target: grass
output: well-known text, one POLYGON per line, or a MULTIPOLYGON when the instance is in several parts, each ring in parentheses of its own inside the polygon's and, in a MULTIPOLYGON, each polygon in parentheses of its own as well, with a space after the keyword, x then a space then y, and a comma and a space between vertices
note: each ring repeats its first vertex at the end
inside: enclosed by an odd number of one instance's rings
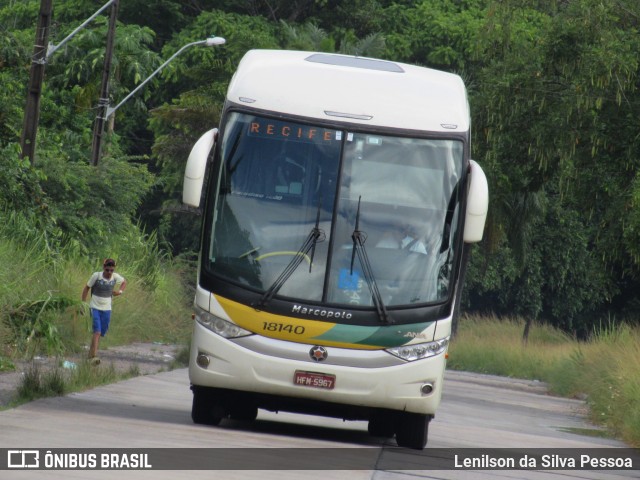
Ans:
MULTIPOLYGON (((190 304, 192 300, 181 283, 178 273, 167 262, 159 275, 156 286, 152 291, 148 288, 144 280, 137 276, 135 271, 124 264, 119 265, 117 272, 124 276, 127 281, 127 288, 122 296, 114 298, 111 325, 108 333, 101 342, 101 346, 120 345, 136 342, 187 343, 191 330, 191 311, 190 304)), ((100 269, 100 265, 88 266, 70 260, 64 267, 66 280, 58 286, 60 291, 66 295, 75 295, 79 300, 81 291, 92 272, 100 269)), ((90 321, 88 311, 76 312, 72 310, 69 315, 60 319, 60 327, 65 337, 74 339, 78 346, 86 343, 90 334, 90 321)))
MULTIPOLYGON (((81 291, 92 272, 100 269, 99 265, 93 264, 85 259, 61 260, 56 267, 57 272, 46 276, 48 280, 42 291, 35 291, 28 285, 16 285, 17 294, 10 297, 0 294, 0 298, 6 307, 0 312, 0 360, 0 365, 8 364, 11 358, 17 355, 28 358, 37 355, 60 355, 82 352, 91 339, 91 324, 88 307, 81 302, 81 291)), ((168 262, 163 267, 154 290, 150 290, 134 271, 124 265, 116 270, 128 280, 125 294, 114 299, 111 325, 108 333, 101 341, 101 348, 140 342, 153 342, 183 344, 188 342, 192 326, 190 303, 192 299, 172 266, 168 262)), ((7 276, 20 276, 18 270, 27 266, 18 262, 15 272, 6 272, 7 276)), ((31 271, 25 275, 30 278, 31 271)))
POLYGON ((524 320, 514 319, 501 320, 493 317, 466 317, 461 320, 459 331, 450 348, 448 368, 519 378, 540 380, 547 383, 552 393, 569 397, 586 396, 591 418, 595 423, 605 426, 612 435, 635 447, 640 447, 640 328, 622 324, 595 332, 590 341, 580 342, 549 326, 543 325, 533 325, 527 344, 522 343, 524 320))
POLYGON ((0 373, 5 372, 11 372, 15 370, 15 365, 11 359, 3 357, 0 357, 0 373))
POLYGON ((72 369, 64 369, 60 366, 45 371, 35 364, 26 371, 18 387, 16 399, 12 403, 12 407, 41 398, 64 395, 73 392, 80 391, 134 377, 140 373, 137 367, 133 367, 127 371, 118 373, 113 365, 97 367, 92 365, 87 360, 79 363, 72 369))
POLYGON ((171 368, 183 368, 189 366, 190 352, 190 345, 185 345, 178 350, 174 359, 171 364, 171 368))
MULTIPOLYGON (((128 280, 125 295, 115 298, 110 330, 100 343, 101 349, 138 342, 153 342, 177 344, 187 344, 192 330, 191 307, 193 296, 181 279, 189 265, 178 264, 161 253, 155 235, 147 235, 134 228, 122 235, 107 235, 100 255, 89 255, 75 242, 54 241, 35 227, 31 221, 13 213, 0 210, 0 302, 0 372, 15 371, 15 360, 31 359, 37 355, 54 356, 60 358, 85 351, 92 337, 88 306, 81 301, 81 292, 92 272, 101 270, 102 258, 111 257, 118 259, 117 271, 128 280)), ((25 375, 20 396, 23 402, 33 398, 67 393, 118 380, 123 378, 104 368, 91 370, 81 363, 71 374, 68 370, 32 371, 25 375)), ((187 274, 195 277, 195 272, 187 274)))
POLYGON ((468 317, 462 319, 458 333, 452 344, 448 364, 452 368, 511 377, 543 380, 552 371, 557 361, 569 355, 572 349, 571 339, 561 332, 545 327, 533 327, 527 347, 522 346, 521 339, 524 323, 519 321, 468 317), (544 354, 540 351, 544 347, 544 354))
MULTIPOLYGON (((192 293, 187 291, 181 276, 185 267, 166 257, 160 250, 156 236, 144 234, 134 226, 127 232, 117 235, 106 235, 99 255, 88 254, 74 241, 56 242, 33 226, 33 222, 14 213, 0 210, 0 297, 0 357, 11 357, 17 353, 27 357, 39 354, 57 355, 82 350, 91 334, 87 307, 81 303, 81 291, 92 272, 101 270, 103 257, 113 257, 119 261, 117 271, 127 279, 126 293, 114 300, 112 326, 105 340, 105 346, 131 343, 135 341, 157 341, 165 343, 187 343, 191 329, 190 308, 192 293)), ((189 275, 195 277, 195 271, 189 275)))

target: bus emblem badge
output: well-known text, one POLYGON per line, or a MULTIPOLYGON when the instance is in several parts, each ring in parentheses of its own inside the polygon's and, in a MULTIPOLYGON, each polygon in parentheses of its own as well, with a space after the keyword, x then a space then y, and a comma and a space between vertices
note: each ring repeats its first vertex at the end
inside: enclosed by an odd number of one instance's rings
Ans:
POLYGON ((316 362, 320 362, 325 360, 328 356, 328 352, 327 351, 324 347, 320 346, 315 346, 310 349, 309 354, 312 360, 316 362))

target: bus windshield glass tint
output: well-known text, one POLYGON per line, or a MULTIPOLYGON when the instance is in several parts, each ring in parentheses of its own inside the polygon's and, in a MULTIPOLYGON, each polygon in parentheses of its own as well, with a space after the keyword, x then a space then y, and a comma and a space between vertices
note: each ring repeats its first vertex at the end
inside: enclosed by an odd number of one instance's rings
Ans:
POLYGON ((449 296, 449 281, 454 262, 459 210, 459 194, 458 187, 463 165, 463 144, 453 140, 428 140, 363 134, 347 133, 343 156, 342 178, 334 227, 333 259, 329 279, 328 301, 332 303, 362 305, 373 305, 369 284, 363 280, 363 265, 352 261, 353 233, 356 223, 361 233, 372 273, 384 306, 442 302, 449 296))
POLYGON ((301 263, 278 291, 279 295, 321 301, 327 262, 329 232, 336 193, 337 176, 342 140, 341 131, 237 113, 232 113, 227 124, 221 147, 222 163, 219 181, 219 192, 214 211, 214 229, 208 257, 213 264, 213 271, 235 282, 262 290, 268 290, 297 255, 302 259, 301 263), (316 225, 325 235, 314 246, 313 252, 299 253, 300 248, 316 225))
POLYGON ((276 295, 303 301, 322 301, 329 304, 368 307, 373 305, 369 286, 363 277, 361 261, 353 254, 353 234, 358 222, 373 275, 386 306, 442 302, 449 296, 449 280, 454 263, 459 213, 459 185, 463 163, 463 146, 461 141, 420 139, 358 133, 235 112, 228 116, 220 146, 221 159, 216 196, 213 201, 210 235, 206 235, 208 259, 204 269, 235 284, 266 293, 278 284, 276 295), (293 264, 294 268, 280 285, 278 281, 293 264), (321 235, 312 236, 313 229, 320 229, 321 235))

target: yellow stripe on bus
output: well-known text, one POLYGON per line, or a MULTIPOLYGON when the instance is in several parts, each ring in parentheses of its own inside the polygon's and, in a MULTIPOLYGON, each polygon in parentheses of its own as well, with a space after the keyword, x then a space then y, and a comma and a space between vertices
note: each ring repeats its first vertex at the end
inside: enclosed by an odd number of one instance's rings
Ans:
MULTIPOLYGON (((317 338, 337 326, 336 322, 317 321, 279 315, 257 310, 252 307, 215 295, 216 298, 231 320, 239 326, 257 334, 272 338, 303 343, 314 344, 318 342, 317 338)), ((330 340, 323 340, 322 345, 368 350, 380 348, 376 346, 330 340)), ((367 338, 371 333, 368 328, 362 326, 362 338, 367 338)))

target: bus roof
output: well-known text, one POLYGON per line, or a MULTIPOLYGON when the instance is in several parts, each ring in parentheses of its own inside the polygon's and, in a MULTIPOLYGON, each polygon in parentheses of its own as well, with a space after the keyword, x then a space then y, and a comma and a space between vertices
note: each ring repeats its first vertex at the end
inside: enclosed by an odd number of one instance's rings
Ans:
POLYGON ((375 126, 438 132, 465 132, 469 130, 469 110, 465 87, 461 78, 454 74, 406 64, 362 57, 298 51, 262 50, 250 50, 242 59, 228 89, 227 98, 234 103, 243 103, 259 109, 312 118, 325 119, 375 126))

